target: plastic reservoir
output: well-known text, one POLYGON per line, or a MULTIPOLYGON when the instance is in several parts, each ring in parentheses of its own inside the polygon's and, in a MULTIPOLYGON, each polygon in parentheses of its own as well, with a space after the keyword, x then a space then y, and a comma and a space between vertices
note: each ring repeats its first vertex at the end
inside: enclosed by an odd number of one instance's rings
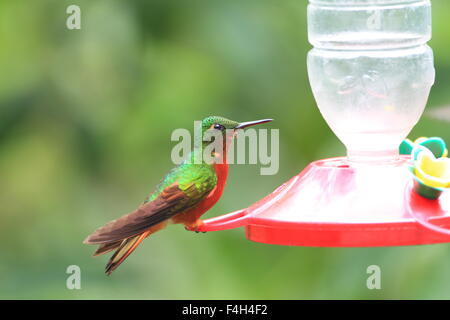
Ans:
POLYGON ((308 31, 309 41, 315 47, 308 53, 308 70, 311 87, 320 111, 330 127, 346 147, 349 160, 357 162, 377 162, 384 163, 398 159, 398 146, 418 121, 424 110, 435 75, 432 49, 425 44, 431 37, 431 8, 430 1, 393 0, 311 0, 308 9, 308 31))

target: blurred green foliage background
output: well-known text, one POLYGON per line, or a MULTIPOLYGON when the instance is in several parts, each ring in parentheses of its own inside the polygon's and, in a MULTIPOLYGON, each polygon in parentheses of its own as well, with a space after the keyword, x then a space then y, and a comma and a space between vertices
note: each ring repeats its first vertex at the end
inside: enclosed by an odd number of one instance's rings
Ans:
MULTIPOLYGON (((170 141, 171 130, 182 127, 192 129, 192 121, 211 115, 220 115, 242 121, 269 117, 277 120, 269 127, 281 129, 280 172, 273 176, 260 176, 258 165, 231 165, 228 185, 222 199, 206 216, 210 217, 246 207, 267 194, 315 159, 345 154, 344 148, 326 125, 315 105, 307 79, 306 54, 309 49, 306 26, 306 1, 294 0, 135 0, 131 1, 93 0, 63 1, 57 0, 15 1, 1 0, 0 8, 0 298, 77 299, 225 299, 388 298, 450 298, 450 245, 385 248, 310 248, 274 246, 246 241, 243 229, 203 234, 188 233, 180 226, 173 226, 149 238, 110 278, 102 274, 107 257, 91 258, 94 247, 83 245, 82 240, 97 227, 135 208, 172 166, 170 152, 175 143, 170 141), (66 29, 66 7, 71 4, 80 5, 82 12, 82 30, 66 29), (368 290, 366 268, 374 263, 382 267, 382 290, 368 290), (80 265, 82 273, 81 290, 67 290, 66 285, 66 267, 80 265)), ((450 103, 450 1, 433 0, 433 39, 430 44, 434 48, 437 76, 427 111, 450 103)), ((437 118, 425 115, 410 137, 440 135, 450 142, 449 124, 437 118)))

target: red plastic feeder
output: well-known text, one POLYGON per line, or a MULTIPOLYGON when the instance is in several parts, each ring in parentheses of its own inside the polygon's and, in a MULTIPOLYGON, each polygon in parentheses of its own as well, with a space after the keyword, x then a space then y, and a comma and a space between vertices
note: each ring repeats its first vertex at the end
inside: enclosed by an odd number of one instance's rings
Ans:
POLYGON ((450 235, 431 227, 450 228, 450 194, 445 193, 437 200, 429 200, 412 191, 412 176, 406 167, 410 161, 409 157, 402 157, 397 163, 390 166, 373 166, 351 167, 346 158, 337 158, 313 162, 303 171, 278 188, 272 193, 248 208, 215 218, 206 220, 200 231, 214 231, 245 227, 247 238, 253 241, 282 245, 340 247, 359 247, 412 245, 450 242, 450 235))
POLYGON ((254 241, 281 245, 347 247, 415 245, 450 242, 450 196, 445 190, 438 200, 430 200, 419 195, 413 189, 414 179, 409 167, 412 163, 410 156, 399 156, 398 148, 423 113, 434 78, 433 53, 426 43, 431 37, 431 6, 429 1, 417 0, 311 0, 308 9, 308 22, 309 40, 315 47, 308 53, 308 73, 311 86, 320 111, 331 128, 347 148, 347 157, 316 161, 269 195, 248 208, 205 221, 200 231, 216 231, 245 226, 247 238, 254 241), (379 20, 369 20, 378 14, 379 20))

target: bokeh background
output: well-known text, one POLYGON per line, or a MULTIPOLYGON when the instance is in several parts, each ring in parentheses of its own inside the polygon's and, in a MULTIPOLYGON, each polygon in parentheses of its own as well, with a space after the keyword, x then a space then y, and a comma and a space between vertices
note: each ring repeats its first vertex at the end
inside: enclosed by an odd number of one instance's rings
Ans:
MULTIPOLYGON (((294 0, 135 0, 131 1, 93 0, 63 1, 59 0, 11 1, 1 0, 0 8, 0 298, 77 299, 287 299, 325 298, 450 299, 450 244, 393 248, 310 248, 274 246, 246 241, 243 229, 203 234, 187 233, 181 226, 173 226, 149 239, 109 278, 102 272, 108 257, 91 258, 94 247, 83 245, 82 240, 97 227, 135 208, 172 166, 169 153, 175 144, 169 140, 173 129, 183 127, 192 129, 192 121, 210 115, 222 115, 239 121, 270 117, 277 120, 270 127, 280 129, 280 172, 273 176, 260 176, 258 165, 232 165, 227 189, 222 199, 206 216, 211 217, 245 207, 264 196, 315 159, 345 154, 344 148, 329 129, 316 108, 307 79, 306 54, 309 49, 306 26, 306 1, 294 0), (80 5, 82 12, 82 30, 66 29, 66 7, 71 4, 80 5), (66 267, 74 264, 80 266, 82 273, 81 290, 67 290, 66 285, 66 267), (374 263, 382 267, 382 290, 368 290, 366 268, 374 263)), ((437 76, 426 113, 410 136, 442 136, 450 142, 448 111, 440 108, 450 104, 450 1, 433 0, 433 39, 430 43, 434 50, 437 76)))

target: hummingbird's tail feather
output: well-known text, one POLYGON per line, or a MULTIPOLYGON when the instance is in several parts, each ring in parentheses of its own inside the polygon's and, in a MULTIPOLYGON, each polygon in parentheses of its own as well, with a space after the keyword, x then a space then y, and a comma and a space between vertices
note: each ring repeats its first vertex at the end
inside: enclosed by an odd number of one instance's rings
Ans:
POLYGON ((82 242, 86 244, 93 244, 97 245, 127 239, 138 235, 159 224, 169 220, 175 215, 186 210, 190 209, 213 189, 213 185, 208 187, 202 188, 201 191, 197 190, 196 183, 192 182, 180 187, 178 183, 173 183, 167 187, 160 193, 156 199, 143 204, 136 210, 106 224, 96 230, 82 242))
POLYGON ((118 248, 121 245, 123 241, 121 240, 117 241, 107 243, 101 244, 100 244, 96 251, 94 252, 93 256, 98 256, 109 252, 113 250, 118 248))
POLYGON ((120 246, 112 256, 107 264, 105 269, 105 273, 109 275, 133 252, 142 241, 144 239, 150 234, 150 230, 139 235, 127 239, 122 241, 120 246))

